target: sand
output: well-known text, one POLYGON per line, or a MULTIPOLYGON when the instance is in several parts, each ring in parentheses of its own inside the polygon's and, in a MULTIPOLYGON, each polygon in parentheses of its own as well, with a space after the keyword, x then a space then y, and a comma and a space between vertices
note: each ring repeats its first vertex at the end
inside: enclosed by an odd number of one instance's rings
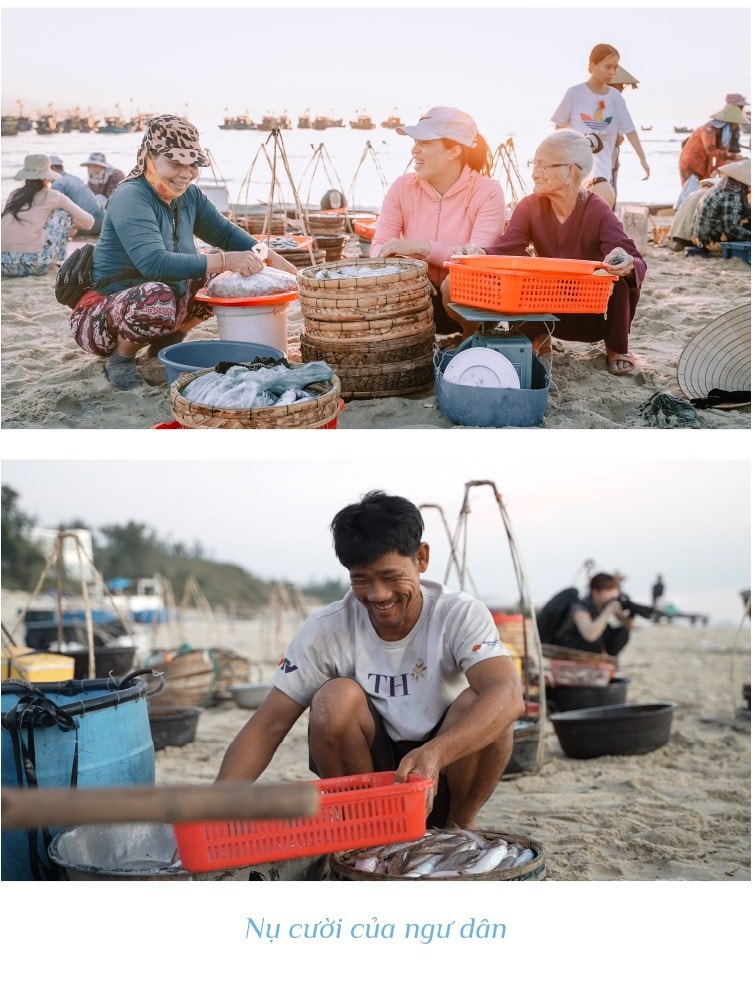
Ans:
MULTIPOLYGON (((627 703, 670 701, 676 704, 670 742, 646 755, 578 760, 565 757, 550 721, 545 722, 544 762, 538 771, 504 779, 479 814, 479 827, 522 834, 543 843, 550 881, 750 881, 750 735, 737 713, 744 708, 742 685, 750 680, 750 630, 674 625, 639 625, 621 659, 620 674, 629 678, 627 703)), ((156 754, 157 784, 202 783, 213 781, 227 745, 251 714, 226 701, 201 713, 195 742, 183 747, 167 747, 156 754)), ((307 766, 306 712, 283 742, 263 778, 274 782, 313 778, 307 766)), ((234 631, 222 643, 260 659, 260 623, 234 622, 234 631)), ((254 667, 254 676, 271 677, 274 666, 269 662, 254 667)), ((265 642, 269 648, 272 635, 268 623, 265 642)), ((276 638, 286 640, 286 628, 276 638)))
MULTIPOLYGON (((649 267, 629 344, 641 367, 631 376, 619 378, 607 373, 600 345, 564 344, 552 355, 550 396, 542 426, 546 428, 602 428, 647 427, 635 410, 658 391, 682 397, 676 376, 677 363, 684 345, 707 323, 750 299, 750 267, 737 258, 685 258, 665 247, 648 244, 646 252, 649 267)), ((54 274, 33 278, 2 280, 2 428, 149 428, 172 419, 164 372, 157 361, 139 357, 140 368, 152 384, 126 392, 115 390, 106 378, 102 360, 82 352, 72 339, 68 320, 69 311, 54 299, 54 274)), ((339 429, 454 428, 438 407, 433 390, 420 396, 350 401, 339 417, 339 429)), ((750 407, 732 410, 702 410, 697 414, 700 429, 741 429, 750 427, 750 407)), ((289 358, 299 360, 299 338, 303 322, 296 302, 289 311, 289 358)), ((219 336, 214 317, 193 330, 189 339, 207 339, 219 336)))

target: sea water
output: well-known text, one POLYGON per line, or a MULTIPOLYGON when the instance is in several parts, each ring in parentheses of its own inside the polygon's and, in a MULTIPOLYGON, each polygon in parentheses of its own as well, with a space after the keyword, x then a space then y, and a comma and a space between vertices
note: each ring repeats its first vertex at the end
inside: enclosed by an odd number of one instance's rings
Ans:
MULTIPOLYGON (((332 187, 343 191, 351 208, 377 210, 391 181, 411 168, 412 139, 380 126, 366 132, 346 127, 317 131, 294 127, 275 136, 263 131, 226 131, 219 128, 219 120, 197 121, 203 146, 211 153, 212 167, 202 169, 200 178, 225 182, 232 203, 264 204, 271 200, 287 204, 294 202, 293 185, 303 203, 318 206, 324 193, 332 187)), ((47 136, 31 131, 2 138, 2 204, 19 182, 12 180, 28 153, 56 154, 62 158, 66 171, 86 179, 86 170, 79 165, 94 151, 104 152, 109 163, 127 173, 133 168, 142 133, 113 134, 71 133, 47 136)), ((654 123, 651 131, 637 130, 652 174, 646 182, 637 155, 626 140, 621 148, 617 199, 623 203, 672 204, 680 191, 678 160, 684 135, 675 133, 673 123, 654 123)), ((539 142, 553 130, 547 121, 541 128, 529 127, 509 132, 486 129, 485 137, 493 152, 503 145, 509 152, 498 158, 496 173, 510 199, 505 167, 514 181, 513 190, 517 200, 533 189, 527 164, 539 142)), ((749 135, 742 138, 749 145, 749 135)))

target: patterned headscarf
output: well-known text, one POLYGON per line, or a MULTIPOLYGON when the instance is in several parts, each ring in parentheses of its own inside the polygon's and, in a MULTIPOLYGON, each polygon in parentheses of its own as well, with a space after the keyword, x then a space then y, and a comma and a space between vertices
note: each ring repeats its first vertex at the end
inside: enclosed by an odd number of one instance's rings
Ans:
POLYGON ((198 131, 194 125, 182 118, 169 114, 165 114, 149 119, 138 153, 136 166, 128 175, 126 179, 137 177, 144 173, 147 153, 153 156, 163 154, 169 159, 182 164, 199 167, 208 166, 209 162, 200 144, 198 131))

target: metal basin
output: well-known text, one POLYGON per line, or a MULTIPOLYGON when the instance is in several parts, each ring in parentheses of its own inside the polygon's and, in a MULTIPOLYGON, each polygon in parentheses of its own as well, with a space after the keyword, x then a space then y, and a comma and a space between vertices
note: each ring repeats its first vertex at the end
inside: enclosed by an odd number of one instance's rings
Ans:
POLYGON ((233 685, 229 687, 229 691, 233 697, 235 702, 238 707, 249 709, 257 709, 272 688, 272 684, 258 683, 247 684, 233 685))

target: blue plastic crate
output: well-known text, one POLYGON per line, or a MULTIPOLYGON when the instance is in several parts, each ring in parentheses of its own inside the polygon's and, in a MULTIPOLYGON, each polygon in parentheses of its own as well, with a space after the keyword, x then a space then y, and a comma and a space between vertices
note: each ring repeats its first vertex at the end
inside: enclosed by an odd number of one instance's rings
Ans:
POLYGON ((730 258, 735 257, 743 260, 746 264, 751 265, 751 242, 729 242, 723 241, 721 245, 722 254, 724 258, 730 258))

